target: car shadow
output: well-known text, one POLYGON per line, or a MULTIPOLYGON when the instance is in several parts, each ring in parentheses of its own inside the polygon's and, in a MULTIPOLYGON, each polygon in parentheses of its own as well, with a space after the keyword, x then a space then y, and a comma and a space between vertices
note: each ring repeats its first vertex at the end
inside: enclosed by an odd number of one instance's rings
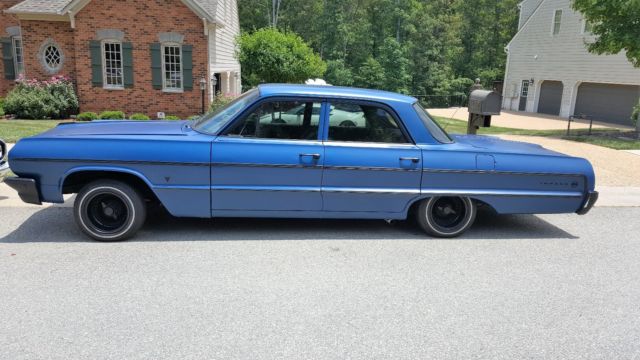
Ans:
MULTIPOLYGON (((418 227, 414 221, 395 221, 390 223, 379 220, 317 220, 295 219, 238 219, 234 218, 214 219, 187 219, 175 218, 165 213, 153 213, 141 231, 131 241, 141 242, 150 241, 203 241, 292 240, 431 240, 418 227)), ((462 236, 448 241, 472 240, 521 239, 577 239, 577 237, 534 215, 499 215, 485 209, 479 212, 474 226, 462 236)), ((19 227, 1 239, 0 243, 63 242, 92 242, 75 225, 71 208, 54 206, 38 211, 22 222, 19 227)))

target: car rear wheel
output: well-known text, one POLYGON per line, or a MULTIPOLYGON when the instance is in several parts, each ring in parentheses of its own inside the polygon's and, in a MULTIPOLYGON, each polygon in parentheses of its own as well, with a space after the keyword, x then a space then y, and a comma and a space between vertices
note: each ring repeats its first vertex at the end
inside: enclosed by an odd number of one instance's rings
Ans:
POLYGON ((450 238, 458 236, 463 233, 473 225, 477 213, 476 204, 470 199, 466 197, 444 196, 424 199, 419 205, 417 216, 418 223, 429 235, 442 238, 450 238))
POLYGON ((78 194, 74 206, 74 216, 77 224, 84 233, 98 241, 121 241, 131 237, 143 226, 146 216, 146 207, 144 201, 138 192, 128 184, 112 180, 99 180, 91 183, 82 188, 78 194))

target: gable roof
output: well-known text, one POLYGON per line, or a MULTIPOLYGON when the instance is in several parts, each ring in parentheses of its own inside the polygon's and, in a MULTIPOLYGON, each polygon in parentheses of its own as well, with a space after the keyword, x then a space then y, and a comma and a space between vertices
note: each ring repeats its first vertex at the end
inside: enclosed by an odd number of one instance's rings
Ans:
MULTIPOLYGON (((538 10, 542 7, 543 3, 545 3, 545 0, 542 0, 531 13, 527 19, 524 23, 508 43, 505 47, 505 49, 508 49, 511 44, 525 29, 529 24, 534 16, 537 14, 538 10)), ((521 1, 521 3, 519 5, 523 3, 521 1)))
MULTIPOLYGON (((75 0, 25 0, 4 11, 8 13, 19 14, 36 14, 59 15, 63 15, 77 7, 78 5, 81 7, 89 1, 75 0)), ((200 16, 212 22, 216 21, 216 10, 217 0, 182 0, 190 9, 200 16)))

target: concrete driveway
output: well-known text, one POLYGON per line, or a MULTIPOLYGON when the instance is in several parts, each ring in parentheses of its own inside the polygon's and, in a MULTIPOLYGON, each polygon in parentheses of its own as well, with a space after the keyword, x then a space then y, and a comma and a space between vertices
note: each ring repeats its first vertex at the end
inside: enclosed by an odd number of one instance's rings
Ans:
MULTIPOLYGON (((565 130, 567 127, 567 119, 555 116, 533 113, 510 111, 503 110, 500 115, 492 117, 492 126, 530 130, 565 130)), ((465 106, 460 108, 430 109, 428 111, 431 115, 467 121, 469 114, 465 106)), ((627 127, 625 126, 594 122, 594 128, 609 128, 632 129, 632 126, 627 127)), ((589 125, 588 121, 579 120, 571 122, 571 129, 588 129, 589 125)))

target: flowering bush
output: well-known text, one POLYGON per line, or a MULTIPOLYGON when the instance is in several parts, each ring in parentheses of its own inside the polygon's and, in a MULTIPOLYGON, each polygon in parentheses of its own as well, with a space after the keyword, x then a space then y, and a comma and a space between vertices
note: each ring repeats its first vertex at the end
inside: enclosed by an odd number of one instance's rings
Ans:
POLYGON ((78 100, 72 82, 68 77, 60 76, 54 76, 48 80, 42 81, 35 79, 25 79, 22 77, 17 80, 17 85, 10 91, 5 100, 5 113, 13 115, 18 118, 29 119, 42 119, 46 118, 59 119, 67 118, 78 111, 78 100))

